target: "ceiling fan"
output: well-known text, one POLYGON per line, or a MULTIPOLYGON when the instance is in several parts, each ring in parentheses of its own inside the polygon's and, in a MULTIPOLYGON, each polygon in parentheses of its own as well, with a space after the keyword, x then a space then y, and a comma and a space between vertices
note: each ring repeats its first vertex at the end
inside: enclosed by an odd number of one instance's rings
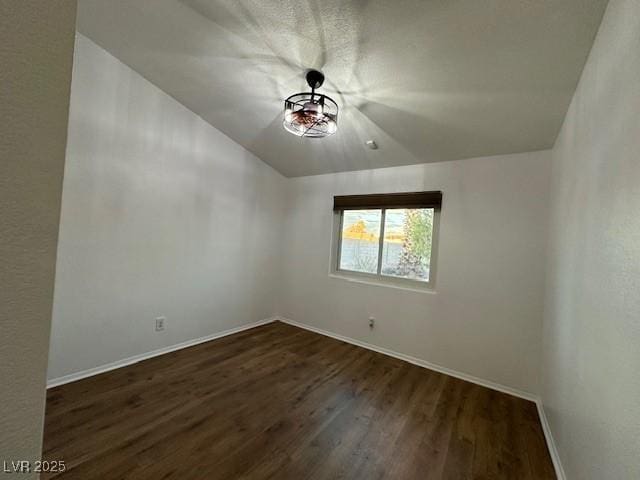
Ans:
POLYGON ((289 132, 300 137, 321 138, 333 135, 337 130, 338 105, 331 97, 316 93, 316 89, 322 86, 325 79, 324 74, 316 70, 309 70, 306 75, 306 80, 312 92, 297 93, 285 99, 283 127, 289 132))

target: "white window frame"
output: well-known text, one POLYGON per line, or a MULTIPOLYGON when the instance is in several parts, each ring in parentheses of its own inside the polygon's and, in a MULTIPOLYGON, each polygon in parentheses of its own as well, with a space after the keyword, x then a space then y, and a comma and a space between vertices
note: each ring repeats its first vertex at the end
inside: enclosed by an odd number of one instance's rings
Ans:
POLYGON ((378 256, 377 273, 359 272, 340 268, 340 260, 344 212, 349 210, 335 210, 333 216, 332 242, 329 277, 364 283, 423 292, 435 292, 435 288, 440 219, 440 209, 434 207, 431 252, 429 270, 429 281, 424 281, 381 274, 386 210, 394 210, 400 207, 388 206, 390 207, 364 208, 360 210, 381 210, 381 225, 378 256))

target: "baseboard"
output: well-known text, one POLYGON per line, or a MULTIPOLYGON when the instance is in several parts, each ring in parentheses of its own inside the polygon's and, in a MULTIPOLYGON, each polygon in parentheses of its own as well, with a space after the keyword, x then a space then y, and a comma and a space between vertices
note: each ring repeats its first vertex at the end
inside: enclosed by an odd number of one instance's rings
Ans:
POLYGON ((294 321, 284 317, 276 317, 279 321, 323 335, 386 355, 426 368, 498 391, 534 402, 538 401, 538 396, 534 394, 516 389, 464 373, 411 356, 341 335, 294 321))
POLYGON ((536 404, 540 420, 546 441, 556 474, 558 480, 566 480, 566 476, 563 469, 558 452, 550 427, 548 420, 545 413, 542 400, 538 397, 536 404))
POLYGON ((267 319, 262 320, 206 336, 190 340, 134 356, 89 369, 52 379, 47 381, 47 389, 69 383, 130 365, 151 358, 178 350, 193 346, 263 325, 279 320, 279 317, 272 317, 267 319))

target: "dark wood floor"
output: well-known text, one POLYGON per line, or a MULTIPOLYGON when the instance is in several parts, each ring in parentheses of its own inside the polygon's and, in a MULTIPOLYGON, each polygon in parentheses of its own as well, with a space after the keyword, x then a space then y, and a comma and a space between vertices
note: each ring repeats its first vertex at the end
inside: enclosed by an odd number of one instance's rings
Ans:
POLYGON ((282 323, 274 323, 49 390, 44 439, 44 459, 66 461, 67 469, 59 478, 88 480, 135 479, 369 479, 555 479, 535 404, 282 323))

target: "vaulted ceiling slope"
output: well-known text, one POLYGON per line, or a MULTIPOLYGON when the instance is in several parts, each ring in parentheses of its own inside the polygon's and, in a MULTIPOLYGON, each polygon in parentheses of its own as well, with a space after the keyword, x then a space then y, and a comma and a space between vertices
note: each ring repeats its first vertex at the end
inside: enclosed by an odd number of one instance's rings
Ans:
POLYGON ((604 0, 150 0, 79 0, 78 30, 123 61, 197 114, 288 177, 538 150, 552 148, 606 6, 604 0), (338 134, 324 139, 302 139, 285 132, 282 127, 283 98, 307 89, 303 73, 310 68, 322 70, 328 79, 320 91, 334 97, 340 105, 338 134), (370 151, 364 142, 373 138, 380 148, 370 151))

